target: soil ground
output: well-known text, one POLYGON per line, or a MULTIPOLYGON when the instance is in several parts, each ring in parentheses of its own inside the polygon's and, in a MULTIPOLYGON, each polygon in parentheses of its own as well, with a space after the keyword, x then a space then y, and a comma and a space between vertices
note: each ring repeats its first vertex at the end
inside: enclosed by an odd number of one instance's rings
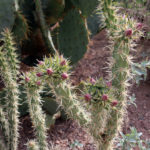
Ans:
MULTIPOLYGON (((92 39, 89 44, 89 49, 82 60, 79 61, 79 62, 74 69, 74 72, 72 76, 73 83, 76 84, 80 81, 85 79, 91 76, 91 77, 96 78, 101 77, 106 78, 108 74, 107 73, 107 68, 106 70, 107 65, 106 63, 109 58, 110 54, 109 53, 109 49, 104 47, 108 46, 108 40, 106 36, 106 32, 107 31, 103 30, 92 39)), ((150 121, 150 85, 149 81, 145 81, 147 82, 143 82, 138 86, 134 85, 131 90, 131 95, 133 92, 136 96, 136 101, 137 109, 134 105, 129 106, 128 111, 128 119, 126 119, 123 130, 124 133, 129 132, 129 126, 136 127, 138 131, 143 133, 142 138, 146 139, 150 138, 150 125, 149 127, 150 121)), ((62 150, 71 150, 71 144, 75 142, 75 140, 79 141, 79 143, 81 143, 83 147, 76 148, 79 150, 96 150, 95 146, 92 140, 88 134, 72 120, 64 121, 58 119, 55 126, 48 133, 48 141, 60 146, 62 150)), ((34 135, 31 122, 29 116, 24 116, 26 117, 21 118, 21 124, 22 128, 20 128, 20 137, 19 150, 26 150, 26 148, 25 143, 30 139, 34 138, 34 135)), ((150 41, 144 41, 138 46, 141 50, 145 49, 150 51, 150 41)))

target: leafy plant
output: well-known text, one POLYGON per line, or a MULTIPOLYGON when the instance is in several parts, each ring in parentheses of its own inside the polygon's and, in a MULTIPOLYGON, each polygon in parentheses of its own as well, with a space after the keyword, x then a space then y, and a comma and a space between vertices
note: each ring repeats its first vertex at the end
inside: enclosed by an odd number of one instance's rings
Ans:
POLYGON ((126 103, 129 105, 135 105, 133 106, 137 107, 135 102, 136 100, 135 94, 132 94, 132 96, 129 96, 129 101, 126 103))
POLYGON ((135 82, 138 84, 140 83, 140 81, 144 80, 145 81, 147 77, 147 69, 150 68, 150 61, 144 61, 140 63, 132 63, 131 68, 132 68, 132 72, 134 77, 135 82))
POLYGON ((124 135, 121 131, 120 134, 121 137, 117 138, 116 139, 117 143, 116 150, 131 150, 138 147, 140 150, 149 150, 150 148, 148 145, 148 143, 146 147, 145 148, 144 144, 149 142, 145 141, 144 142, 141 138, 142 134, 141 132, 138 133, 136 129, 137 128, 131 127, 130 129, 131 133, 125 134, 124 135))
POLYGON ((72 149, 83 147, 83 143, 82 145, 78 140, 75 140, 70 146, 71 150, 72 149))

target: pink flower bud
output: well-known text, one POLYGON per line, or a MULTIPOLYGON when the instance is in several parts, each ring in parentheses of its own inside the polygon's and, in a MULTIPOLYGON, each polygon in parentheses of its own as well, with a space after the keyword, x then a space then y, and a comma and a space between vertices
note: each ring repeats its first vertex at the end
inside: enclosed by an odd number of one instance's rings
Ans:
POLYGON ((108 96, 105 94, 102 95, 102 100, 104 101, 108 100, 108 96))
POLYGON ((29 77, 25 77, 25 81, 28 82, 30 81, 29 77))
POLYGON ((91 84, 95 84, 96 82, 97 81, 93 78, 90 78, 90 82, 91 84))
POLYGON ((62 73, 61 78, 64 80, 68 78, 68 74, 66 73, 62 73))
POLYGON ((132 36, 132 29, 127 29, 125 32, 125 36, 130 37, 132 36))
POLYGON ((64 61, 61 61, 60 65, 62 66, 66 65, 66 60, 62 60, 64 61))
POLYGON ((90 101, 91 99, 91 95, 89 94, 85 94, 84 97, 86 101, 90 101))
POLYGON ((47 68, 47 73, 48 75, 52 75, 53 73, 53 71, 50 67, 48 70, 47 68))
POLYGON ((143 24, 142 23, 138 23, 136 26, 136 29, 140 30, 141 28, 142 30, 143 24))
POLYGON ((38 61, 39 65, 43 65, 45 63, 42 61, 38 61))
POLYGON ((35 83, 39 86, 42 84, 40 83, 42 82, 38 81, 35 83))
POLYGON ((40 77, 44 74, 40 72, 35 75, 38 77, 40 77))
POLYGON ((117 105, 118 103, 117 99, 116 101, 115 99, 113 102, 112 100, 111 106, 113 106, 113 107, 117 105))
POLYGON ((106 82, 106 86, 110 88, 112 86, 112 82, 106 82))

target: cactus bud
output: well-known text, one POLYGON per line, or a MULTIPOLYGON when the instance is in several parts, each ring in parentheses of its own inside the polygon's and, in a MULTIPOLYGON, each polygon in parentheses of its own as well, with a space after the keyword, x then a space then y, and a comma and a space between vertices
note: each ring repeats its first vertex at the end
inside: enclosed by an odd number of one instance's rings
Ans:
POLYGON ((95 84, 96 82, 97 81, 93 78, 90 78, 90 82, 91 84, 95 84))
POLYGON ((106 86, 110 88, 112 86, 112 82, 106 82, 106 86))
POLYGON ((91 99, 91 95, 89 94, 85 94, 84 97, 86 101, 90 101, 91 99))
POLYGON ((64 61, 61 61, 60 65, 62 66, 66 65, 66 60, 62 60, 64 61))
POLYGON ((136 26, 137 31, 138 30, 142 29, 143 25, 142 23, 138 23, 136 26))
POLYGON ((117 105, 118 103, 117 99, 116 101, 115 99, 113 102, 112 100, 111 106, 113 106, 113 107, 117 105))
POLYGON ((29 80, 29 77, 25 77, 25 81, 28 82, 29 82, 30 78, 29 80))
POLYGON ((61 78, 64 80, 68 78, 68 74, 66 73, 62 73, 61 78))
POLYGON ((47 68, 47 73, 48 75, 52 75, 53 73, 53 71, 50 67, 48 70, 47 68))
POLYGON ((108 96, 105 94, 102 95, 102 100, 104 101, 108 100, 108 96))
POLYGON ((43 65, 45 63, 42 61, 38 61, 39 65, 43 65))
POLYGON ((125 32, 125 36, 130 37, 132 36, 132 29, 127 29, 125 32))
POLYGON ((39 86, 42 84, 40 83, 42 82, 38 81, 35 83, 39 86))
POLYGON ((37 77, 41 77, 43 74, 40 72, 36 74, 37 77))

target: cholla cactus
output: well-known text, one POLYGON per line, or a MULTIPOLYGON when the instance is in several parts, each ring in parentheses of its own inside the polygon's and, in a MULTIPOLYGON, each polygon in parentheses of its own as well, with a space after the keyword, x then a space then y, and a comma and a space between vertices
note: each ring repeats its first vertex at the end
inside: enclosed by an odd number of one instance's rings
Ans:
POLYGON ((91 112, 91 117, 92 123, 88 125, 88 129, 91 134, 94 138, 98 146, 99 145, 103 145, 103 138, 102 136, 105 132, 105 128, 107 123, 110 116, 110 113, 112 109, 113 95, 113 90, 106 84, 102 78, 98 80, 91 78, 90 80, 86 82, 82 82, 84 89, 82 95, 84 95, 84 101, 86 102, 86 106, 85 106, 90 114, 91 112))
POLYGON ((69 75, 68 70, 70 69, 69 64, 69 62, 62 57, 57 54, 52 58, 45 58, 43 63, 42 65, 40 64, 37 66, 33 72, 37 75, 39 80, 43 83, 47 84, 50 87, 51 91, 50 91, 54 96, 56 98, 56 102, 62 107, 66 110, 66 112, 70 118, 74 118, 78 122, 83 125, 84 123, 84 125, 89 122, 90 122, 89 113, 84 110, 86 109, 83 108, 78 100, 77 95, 75 92, 75 87, 71 86, 68 79, 69 79, 69 75))
POLYGON ((18 65, 14 56, 13 55, 15 48, 14 48, 12 39, 10 38, 11 36, 9 30, 5 30, 3 34, 5 38, 1 39, 5 42, 4 43, 0 49, 0 57, 1 73, 4 84, 5 84, 6 98, 5 98, 7 102, 7 108, 6 112, 8 117, 9 129, 9 139, 10 143, 8 147, 9 147, 9 150, 15 150, 17 149, 18 133, 18 126, 19 122, 18 117, 18 106, 19 94, 17 80, 16 78, 13 78, 13 74, 15 77, 17 73, 15 69, 16 69, 18 65), (6 58, 9 57, 9 59, 6 58))
POLYGON ((9 138, 9 127, 8 122, 6 118, 6 114, 5 113, 1 107, 0 105, 0 131, 4 132, 2 133, 3 137, 4 138, 0 137, 1 139, 1 143, 0 141, 1 144, 0 145, 2 145, 1 150, 3 146, 6 150, 8 148, 9 140, 8 142, 9 138))
POLYGON ((48 150, 48 145, 46 141, 47 135, 46 136, 46 131, 45 116, 42 110, 42 105, 41 107, 42 102, 41 99, 40 92, 42 92, 42 84, 39 78, 35 72, 30 72, 32 73, 28 73, 25 77, 25 88, 26 90, 28 103, 29 107, 29 111, 33 125, 35 129, 36 137, 39 146, 39 150, 48 150))
MULTIPOLYGON (((110 76, 112 79, 112 85, 115 90, 115 98, 116 98, 118 102, 118 106, 116 110, 112 110, 110 119, 109 119, 107 124, 105 128, 105 136, 104 141, 102 146, 101 144, 99 149, 105 150, 112 149, 113 149, 112 142, 113 144, 113 139, 121 128, 124 116, 126 113, 128 90, 129 83, 127 82, 132 78, 130 72, 130 66, 132 62, 131 55, 130 57, 130 52, 136 44, 132 41, 139 38, 140 33, 137 27, 137 23, 133 20, 126 17, 128 16, 124 15, 120 15, 115 13, 114 9, 111 4, 113 2, 110 0, 103 0, 103 9, 104 15, 106 19, 106 24, 108 28, 108 34, 111 41, 111 44, 110 49, 112 53, 112 60, 110 63, 111 74, 110 76)), ((112 106, 116 104, 114 100, 112 106)))

